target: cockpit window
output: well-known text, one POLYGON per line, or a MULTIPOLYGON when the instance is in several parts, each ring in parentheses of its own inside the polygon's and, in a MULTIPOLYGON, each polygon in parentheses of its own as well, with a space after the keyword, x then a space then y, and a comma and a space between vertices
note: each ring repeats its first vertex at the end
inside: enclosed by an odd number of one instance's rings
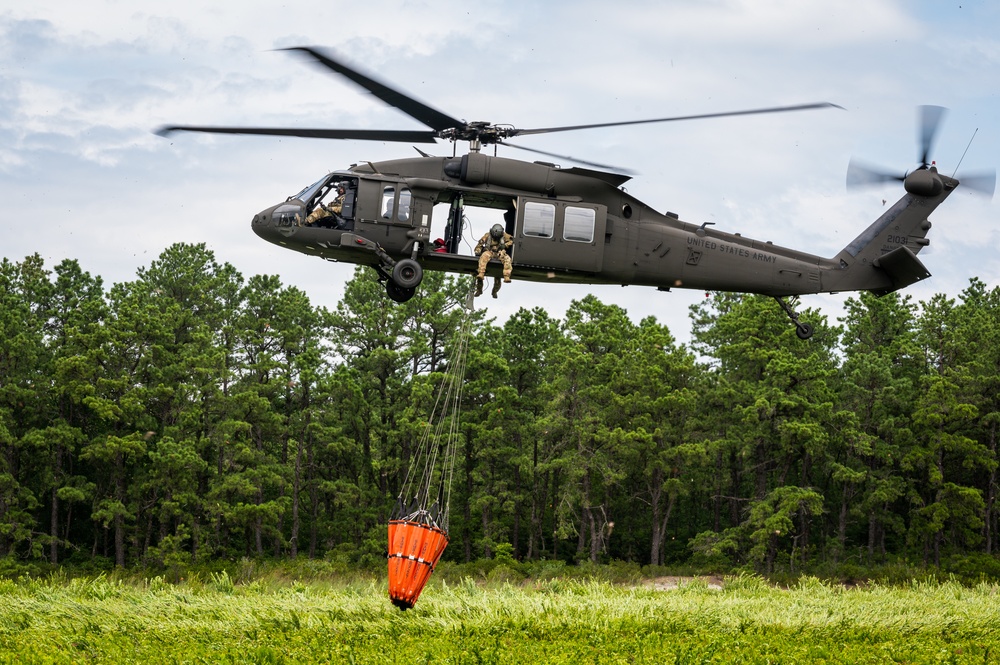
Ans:
POLYGON ((307 204, 315 195, 320 188, 328 181, 332 174, 327 174, 316 182, 306 187, 296 194, 288 198, 287 200, 297 199, 307 204))

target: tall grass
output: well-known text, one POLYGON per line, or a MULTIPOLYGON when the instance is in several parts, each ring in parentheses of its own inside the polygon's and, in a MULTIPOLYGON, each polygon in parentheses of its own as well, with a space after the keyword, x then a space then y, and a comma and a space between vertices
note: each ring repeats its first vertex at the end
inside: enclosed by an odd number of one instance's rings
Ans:
POLYGON ((172 584, 160 577, 129 581, 109 577, 0 580, 0 662, 230 663, 334 662, 357 663, 592 663, 833 662, 852 663, 919 662, 1000 663, 1000 594, 997 585, 918 582, 905 586, 873 586, 850 590, 808 577, 789 589, 778 589, 753 576, 730 577, 721 591, 696 581, 665 592, 640 585, 615 585, 604 581, 555 578, 521 584, 435 580, 411 611, 401 612, 389 603, 383 581, 356 581, 343 585, 260 578, 237 580, 224 571, 203 578, 172 584))

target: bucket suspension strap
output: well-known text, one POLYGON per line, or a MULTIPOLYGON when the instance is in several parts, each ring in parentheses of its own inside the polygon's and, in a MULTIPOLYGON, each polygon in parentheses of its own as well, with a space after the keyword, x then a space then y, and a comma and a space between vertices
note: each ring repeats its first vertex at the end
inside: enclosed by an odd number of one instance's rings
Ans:
MULTIPOLYGON (((471 335, 473 312, 469 298, 466 302, 466 311, 448 359, 447 370, 442 378, 431 412, 406 475, 393 515, 395 519, 411 518, 437 526, 447 531, 451 493, 460 423, 460 410, 469 342, 471 335)), ((470 293, 475 285, 471 282, 470 293)))

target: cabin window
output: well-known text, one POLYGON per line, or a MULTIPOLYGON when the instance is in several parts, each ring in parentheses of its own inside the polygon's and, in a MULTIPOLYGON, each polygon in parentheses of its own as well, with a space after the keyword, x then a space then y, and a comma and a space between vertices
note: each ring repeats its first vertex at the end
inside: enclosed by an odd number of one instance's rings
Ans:
POLYGON ((524 207, 523 228, 523 235, 526 236, 549 238, 553 237, 555 216, 555 207, 553 204, 533 202, 526 202, 524 207))
POLYGON ((563 236, 564 240, 589 243, 593 242, 596 223, 596 210, 571 206, 566 206, 564 213, 564 221, 563 236))
POLYGON ((384 187, 382 198, 381 214, 382 218, 391 220, 393 216, 394 210, 395 188, 391 186, 384 187))
POLYGON ((398 216, 398 220, 404 222, 409 221, 411 202, 411 191, 407 188, 401 188, 399 196, 398 216))

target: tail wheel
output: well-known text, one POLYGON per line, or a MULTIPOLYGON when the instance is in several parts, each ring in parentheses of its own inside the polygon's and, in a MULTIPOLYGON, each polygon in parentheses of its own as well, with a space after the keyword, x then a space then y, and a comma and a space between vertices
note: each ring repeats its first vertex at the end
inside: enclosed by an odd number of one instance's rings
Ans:
POLYGON ((805 340, 809 339, 813 336, 814 330, 813 325, 806 323, 796 323, 796 333, 799 339, 805 340))
POLYGON ((419 285, 422 280, 423 272, 421 265, 416 261, 412 259, 404 259, 397 262, 393 268, 392 275, 392 281, 404 289, 414 289, 419 285))

